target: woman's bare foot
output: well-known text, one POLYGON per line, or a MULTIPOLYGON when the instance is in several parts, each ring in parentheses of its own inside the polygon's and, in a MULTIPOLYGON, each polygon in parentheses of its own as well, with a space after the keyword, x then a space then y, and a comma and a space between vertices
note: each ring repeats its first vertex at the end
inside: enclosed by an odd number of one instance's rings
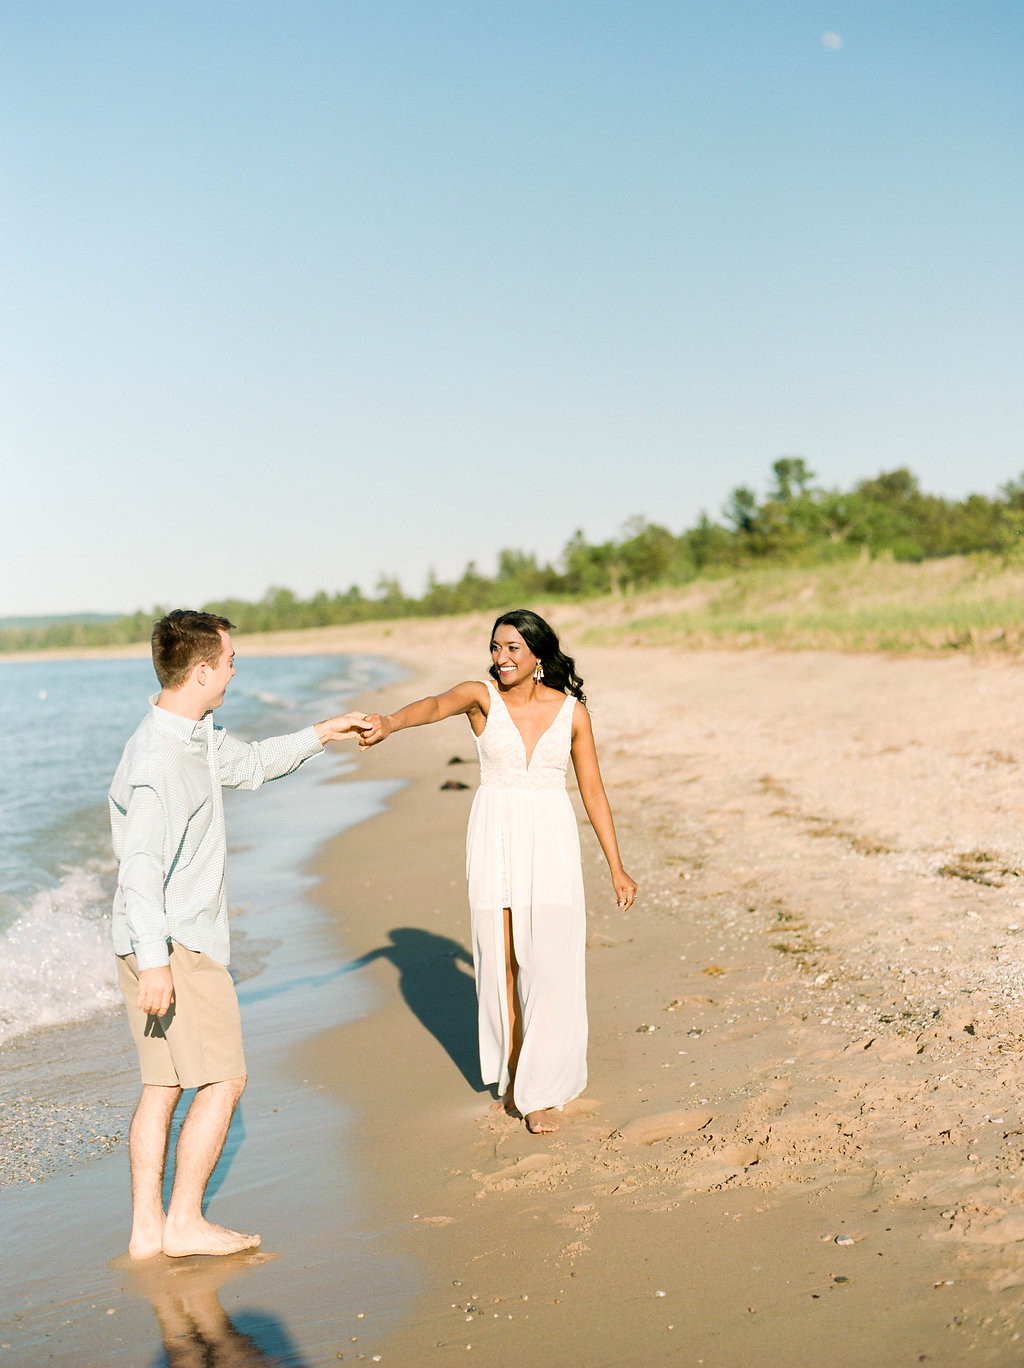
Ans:
POLYGON ((176 1258, 194 1255, 224 1256, 260 1245, 260 1235, 234 1231, 203 1219, 187 1227, 171 1229, 169 1224, 165 1227, 162 1245, 162 1251, 166 1256, 176 1258))
POLYGON ((546 1134, 556 1132, 559 1128, 558 1123, 553 1120, 549 1110, 536 1110, 525 1115, 526 1128, 533 1134, 546 1134))
POLYGON ((511 1090, 501 1098, 494 1102, 490 1106, 490 1110, 496 1112, 502 1111, 507 1115, 516 1119, 521 1119, 521 1114, 516 1107, 511 1094, 511 1090))

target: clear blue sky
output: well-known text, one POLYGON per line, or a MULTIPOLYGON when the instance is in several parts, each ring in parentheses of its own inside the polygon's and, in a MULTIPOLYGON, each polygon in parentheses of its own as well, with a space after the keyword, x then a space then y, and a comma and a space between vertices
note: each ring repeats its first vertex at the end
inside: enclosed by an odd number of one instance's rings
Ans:
POLYGON ((743 482, 763 490, 776 457, 800 454, 829 486, 908 464, 932 493, 992 492, 1024 469, 1023 243, 1024 6, 1014 0, 281 0, 0 0, 0 443, 0 615, 183 605, 283 584, 304 595, 396 574, 418 593, 430 568, 449 579, 471 558, 489 573, 502 546, 555 558, 576 527, 600 541, 636 513, 680 531, 743 482))

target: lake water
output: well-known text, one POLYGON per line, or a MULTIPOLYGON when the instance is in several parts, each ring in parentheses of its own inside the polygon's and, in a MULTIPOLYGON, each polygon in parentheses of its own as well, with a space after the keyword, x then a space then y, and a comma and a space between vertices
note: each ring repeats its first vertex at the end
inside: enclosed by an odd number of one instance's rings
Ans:
MULTIPOLYGON (((119 756, 156 687, 149 661, 0 662, 0 1116, 0 1203, 18 1257, 5 1272, 0 1317, 17 1363, 61 1362, 122 1368, 166 1361, 146 1297, 111 1256, 128 1233, 128 1167, 124 1144, 139 1088, 137 1065, 113 972, 109 919, 114 872, 105 794, 119 756), (113 1317, 106 1337, 88 1324, 98 1305, 113 1317)), ((257 791, 225 792, 232 951, 250 1079, 206 1195, 246 1229, 259 1229, 278 1258, 251 1268, 239 1326, 263 1350, 252 1361, 297 1364, 333 1360, 339 1332, 325 1309, 323 1290, 373 1314, 378 1333, 385 1333, 422 1289, 415 1263, 381 1246, 345 1141, 357 1118, 347 1101, 297 1064, 311 1040, 375 1008, 376 992, 337 935, 350 898, 369 894, 335 882, 330 905, 309 895, 317 881, 313 857, 329 838, 381 811, 402 781, 361 779, 352 745, 312 758, 296 772, 257 791), (299 1294, 274 1276, 296 1260, 309 1272, 299 1294)), ((217 721, 245 740, 292 731, 350 707, 355 697, 400 676, 386 661, 340 656, 248 657, 241 639, 237 669, 217 721)))
MULTIPOLYGON (((0 996, 0 1043, 43 1027, 78 1021, 119 1004, 110 945, 110 906, 116 872, 110 847, 106 791, 123 746, 146 711, 147 697, 158 689, 149 660, 0 662, 0 996)), ((298 773, 253 794, 225 793, 229 841, 250 851, 249 859, 229 860, 228 901, 236 906, 239 892, 249 911, 238 922, 261 921, 260 932, 272 931, 275 881, 259 851, 272 852, 277 881, 294 876, 326 838, 376 812, 386 796, 377 784, 332 785, 330 803, 317 791, 354 763, 343 751, 312 760, 298 773)), ((389 662, 354 656, 247 657, 243 651, 217 722, 246 740, 296 730, 349 707, 352 697, 399 676, 389 662)))

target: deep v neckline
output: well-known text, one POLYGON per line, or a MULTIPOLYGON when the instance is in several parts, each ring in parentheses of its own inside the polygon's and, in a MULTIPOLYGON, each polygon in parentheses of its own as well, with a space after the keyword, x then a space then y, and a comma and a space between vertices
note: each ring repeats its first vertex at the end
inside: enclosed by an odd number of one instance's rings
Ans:
POLYGON ((572 696, 567 694, 552 720, 536 740, 532 752, 527 756, 526 742, 520 729, 496 686, 492 686, 496 697, 500 700, 508 718, 520 739, 522 746, 526 772, 528 773, 532 764, 532 761, 541 742, 553 728, 559 719, 567 701, 572 696))

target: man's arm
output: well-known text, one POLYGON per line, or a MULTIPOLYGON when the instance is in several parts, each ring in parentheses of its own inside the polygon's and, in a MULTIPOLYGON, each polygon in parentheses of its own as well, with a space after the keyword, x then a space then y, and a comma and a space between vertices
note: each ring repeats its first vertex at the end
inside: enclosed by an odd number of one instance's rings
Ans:
POLYGON ((143 786, 132 788, 126 811, 118 878, 139 975, 139 988, 136 1005, 142 1011, 157 1016, 165 1015, 173 1000, 173 985, 168 960, 168 932, 164 902, 163 850, 166 816, 162 803, 153 788, 143 786))
POLYGON ((349 713, 320 722, 301 731, 254 742, 244 742, 219 729, 215 733, 222 785, 231 788, 255 789, 265 783, 294 772, 306 760, 322 752, 327 741, 356 739, 361 734, 360 725, 364 715, 360 713, 349 713))

